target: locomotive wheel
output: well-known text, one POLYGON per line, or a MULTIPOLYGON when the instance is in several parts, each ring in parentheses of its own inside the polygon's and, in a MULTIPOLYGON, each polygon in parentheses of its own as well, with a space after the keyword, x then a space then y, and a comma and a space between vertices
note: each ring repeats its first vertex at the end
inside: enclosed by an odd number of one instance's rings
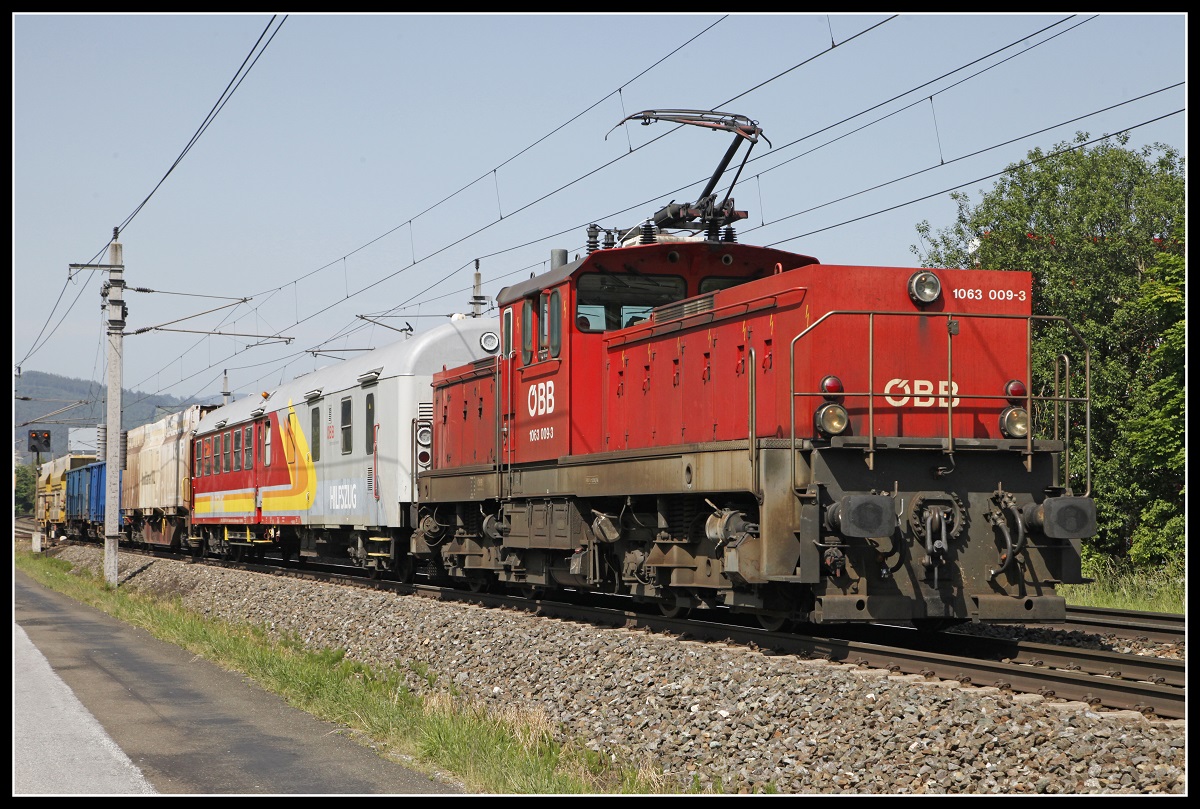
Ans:
POLYGON ((769 632, 777 632, 783 629, 788 621, 787 615, 782 615, 766 613, 757 613, 756 617, 760 627, 769 632))
POLYGON ((671 594, 658 603, 659 610, 663 616, 670 619, 687 617, 691 611, 691 607, 681 604, 675 595, 671 594))

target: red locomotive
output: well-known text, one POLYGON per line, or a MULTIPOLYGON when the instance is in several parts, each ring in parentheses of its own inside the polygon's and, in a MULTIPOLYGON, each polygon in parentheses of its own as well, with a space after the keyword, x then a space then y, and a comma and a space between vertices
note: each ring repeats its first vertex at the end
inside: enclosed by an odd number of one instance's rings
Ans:
POLYGON ((1044 319, 1031 315, 1031 277, 1024 272, 827 265, 810 256, 736 243, 732 225, 746 215, 713 192, 740 144, 754 145, 762 132, 754 121, 724 113, 668 109, 629 116, 726 129, 734 141, 697 203, 669 205, 626 234, 589 227, 587 255, 570 262, 557 250, 551 271, 499 292, 501 352, 434 375, 432 469, 421 473, 410 553, 423 569, 479 588, 498 583, 527 591, 568 588, 626 594, 674 614, 696 607, 722 607, 758 615, 762 623, 912 620, 923 626, 958 621, 1061 620, 1066 607, 1054 586, 1080 581, 1080 539, 1096 532, 1096 511, 1088 489, 1076 495, 1070 482, 1090 474, 1068 451, 1066 424, 1087 410, 1086 359, 1069 367, 1045 395, 1034 395, 1032 337, 1044 319))

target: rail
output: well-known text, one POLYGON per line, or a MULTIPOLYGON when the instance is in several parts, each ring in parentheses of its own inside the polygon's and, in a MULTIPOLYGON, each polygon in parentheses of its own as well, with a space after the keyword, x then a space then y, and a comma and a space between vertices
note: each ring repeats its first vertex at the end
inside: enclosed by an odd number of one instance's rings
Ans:
MULTIPOLYGON (((796 432, 796 398, 806 396, 825 396, 821 391, 796 391, 796 345, 823 324, 838 316, 864 316, 868 317, 867 360, 869 389, 865 391, 846 391, 838 394, 841 398, 867 397, 866 453, 868 468, 873 470, 876 449, 875 400, 886 393, 874 391, 875 367, 875 339, 876 317, 945 318, 947 339, 946 347, 947 389, 953 395, 946 395, 947 435, 940 441, 943 452, 952 456, 955 448, 953 417, 955 399, 1011 399, 1003 394, 986 394, 955 391, 953 386, 954 374, 953 338, 959 333, 959 321, 974 319, 1024 320, 1026 324, 1026 384, 1025 407, 1032 421, 1034 401, 1053 404, 1052 433, 1054 440, 1058 440, 1061 408, 1066 451, 1055 468, 1055 476, 1062 475, 1055 482, 1067 486, 1071 480, 1070 435, 1070 407, 1073 402, 1085 407, 1085 491, 1082 496, 1091 496, 1090 411, 1090 349, 1073 325, 1062 316, 1042 315, 1017 315, 990 313, 920 312, 856 310, 833 310, 824 314, 795 336, 789 343, 789 367, 791 470, 793 491, 801 491, 797 475, 797 454, 800 447, 796 432), (1082 347, 1084 358, 1084 396, 1075 398, 1070 395, 1069 359, 1063 354, 1055 358, 1053 394, 1048 396, 1033 394, 1033 330, 1035 321, 1061 323, 1082 347), (1066 366, 1065 376, 1060 377, 1060 369, 1066 366)), ((1024 441, 1025 467, 1030 471, 1034 439, 1032 423, 1024 441)))

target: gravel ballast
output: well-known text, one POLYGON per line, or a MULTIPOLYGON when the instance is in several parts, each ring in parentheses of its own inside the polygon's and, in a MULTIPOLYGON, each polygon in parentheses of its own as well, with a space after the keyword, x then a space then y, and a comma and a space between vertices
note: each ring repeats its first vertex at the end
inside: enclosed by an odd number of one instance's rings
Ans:
MULTIPOLYGON (((669 790, 797 794, 1186 794, 1186 722, 1152 719, 1131 711, 1098 712, 1089 706, 885 672, 631 630, 602 628, 527 614, 179 562, 119 554, 121 586, 180 596, 185 607, 214 618, 256 625, 303 640, 312 647, 345 648, 347 657, 370 664, 399 667, 415 693, 450 690, 495 710, 541 712, 559 729, 560 739, 574 738, 615 762, 637 768, 660 768, 669 790)), ((54 549, 58 557, 102 574, 103 549, 73 546, 54 549)))

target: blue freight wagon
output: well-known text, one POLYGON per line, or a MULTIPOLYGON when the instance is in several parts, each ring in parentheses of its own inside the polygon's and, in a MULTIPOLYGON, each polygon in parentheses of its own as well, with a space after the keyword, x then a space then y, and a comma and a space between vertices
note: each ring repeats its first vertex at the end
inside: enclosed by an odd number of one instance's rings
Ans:
MULTIPOLYGON (((66 515, 69 534, 80 538, 101 539, 105 536, 106 493, 106 462, 101 461, 68 471, 67 475, 66 508, 66 515)), ((121 521, 122 530, 125 520, 121 521)))

